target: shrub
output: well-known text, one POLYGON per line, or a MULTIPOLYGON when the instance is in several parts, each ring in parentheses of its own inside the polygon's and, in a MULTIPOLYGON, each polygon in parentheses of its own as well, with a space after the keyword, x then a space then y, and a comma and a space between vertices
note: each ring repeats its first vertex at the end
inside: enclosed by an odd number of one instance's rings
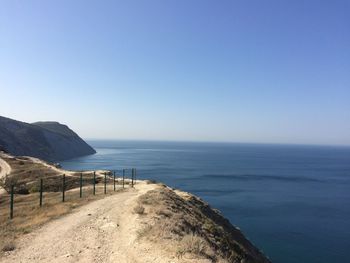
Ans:
POLYGON ((30 193, 34 193, 39 192, 39 188, 40 190, 39 185, 35 184, 34 184, 30 187, 29 191, 30 193))
POLYGON ((25 195, 29 194, 29 190, 25 187, 27 186, 21 185, 16 192, 18 194, 25 195))
POLYGON ((135 208, 134 206, 134 212, 138 214, 144 214, 145 209, 142 205, 138 204, 135 208))
POLYGON ((137 238, 140 238, 138 239, 145 237, 147 237, 149 234, 153 229, 154 228, 150 225, 146 225, 145 227, 140 229, 140 230, 137 231, 137 238))
POLYGON ((155 180, 147 180, 146 183, 149 184, 157 184, 157 181, 155 180))
POLYGON ((16 247, 15 247, 14 243, 10 242, 10 243, 5 244, 2 249, 3 252, 7 252, 15 250, 16 247))
POLYGON ((205 254, 206 246, 206 242, 200 237, 196 235, 192 234, 187 234, 189 235, 185 235, 181 241, 179 246, 177 252, 178 257, 182 257, 183 255, 187 253, 191 253, 197 255, 201 255, 205 254))

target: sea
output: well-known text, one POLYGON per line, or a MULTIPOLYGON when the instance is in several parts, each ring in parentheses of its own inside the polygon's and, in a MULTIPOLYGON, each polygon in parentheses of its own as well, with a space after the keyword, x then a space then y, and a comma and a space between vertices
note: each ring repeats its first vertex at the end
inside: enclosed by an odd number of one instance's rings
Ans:
POLYGON ((137 168, 137 179, 150 179, 162 182, 172 187, 193 193, 206 201, 214 208, 219 209, 230 222, 241 229, 247 238, 275 263, 350 263, 350 147, 340 146, 276 145, 268 144, 210 143, 187 142, 129 141, 92 140, 87 142, 97 150, 96 154, 62 162, 63 168, 75 170, 98 169, 116 170, 118 174, 124 168, 137 168))

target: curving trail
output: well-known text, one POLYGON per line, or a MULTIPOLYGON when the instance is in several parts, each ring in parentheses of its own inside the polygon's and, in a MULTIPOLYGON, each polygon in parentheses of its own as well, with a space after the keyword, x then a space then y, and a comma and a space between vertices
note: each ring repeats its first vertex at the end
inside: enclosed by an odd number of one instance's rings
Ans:
MULTIPOLYGON (((42 160, 34 157, 26 156, 21 156, 24 157, 31 162, 39 164, 51 170, 61 174, 66 174, 66 176, 73 176, 77 174, 77 171, 71 171, 58 168, 53 165, 42 160)), ((11 173, 12 169, 10 164, 5 161, 6 158, 18 158, 16 157, 11 155, 3 152, 0 152, 0 180, 2 180, 6 175, 11 173)), ((96 176, 99 177, 103 177, 105 172, 109 172, 108 171, 102 170, 98 170, 96 171, 96 176)), ((0 195, 6 193, 5 189, 3 189, 0 185, 0 195)), ((94 172, 94 171, 84 171, 81 173, 86 174, 90 174, 94 172)))
MULTIPOLYGON (((9 164, 3 159, 2 160, 1 155, 3 155, 3 153, 1 153, 0 158, 0 180, 8 174, 12 173, 11 172, 11 168, 9 164)), ((0 185, 0 194, 7 192, 3 189, 0 185)))
POLYGON ((7 162, 3 159, 2 159, 0 155, 0 180, 3 176, 4 177, 8 174, 10 174, 11 170, 11 168, 7 162))
POLYGON ((132 211, 137 202, 138 197, 150 190, 155 189, 156 185, 152 184, 148 184, 140 182, 135 189, 130 188, 119 193, 91 203, 79 208, 75 212, 53 221, 45 225, 40 229, 32 233, 25 236, 17 245, 17 249, 1 259, 0 257, 0 262, 74 262, 123 262, 127 263, 148 262, 152 263, 157 262, 177 262, 177 260, 166 255, 160 250, 156 250, 152 249, 152 244, 143 241, 140 245, 137 239, 137 230, 141 228, 139 216, 132 211))
MULTIPOLYGON (((57 168, 57 167, 42 160, 41 159, 29 156, 23 156, 25 157, 32 161, 34 163, 38 163, 50 169, 62 174, 69 176, 73 175, 77 173, 77 171, 71 171, 60 168, 57 168)), ((103 176, 104 172, 108 172, 104 170, 98 170, 94 172, 96 172, 96 176, 103 176)), ((85 171, 82 173, 91 173, 95 171, 93 171, 85 171)))

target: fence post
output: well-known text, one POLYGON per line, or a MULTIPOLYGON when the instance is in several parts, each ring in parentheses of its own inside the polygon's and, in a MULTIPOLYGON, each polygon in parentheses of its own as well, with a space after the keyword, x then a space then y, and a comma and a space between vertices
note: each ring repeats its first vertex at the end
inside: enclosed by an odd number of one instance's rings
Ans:
POLYGON ((62 183, 62 202, 65 202, 65 174, 63 174, 62 183))
POLYGON ((113 174, 114 178, 114 192, 116 189, 116 174, 114 170, 113 174))
POLYGON ((96 184, 96 173, 94 170, 93 177, 93 195, 97 194, 96 193, 96 186, 95 188, 96 184))
POLYGON ((39 201, 40 208, 42 206, 43 196, 43 179, 40 179, 40 203, 39 201))
POLYGON ((106 194, 106 183, 107 185, 106 178, 106 171, 104 174, 104 194, 106 194))
POLYGON ((124 185, 125 183, 124 184, 125 176, 125 169, 123 169, 123 181, 122 185, 124 189, 124 185))
POLYGON ((133 187, 134 173, 134 168, 132 168, 131 182, 131 187, 133 187))
POLYGON ((80 198, 82 198, 82 192, 83 178, 82 179, 83 175, 81 172, 80 177, 80 198))
POLYGON ((13 219, 14 201, 14 185, 11 185, 11 192, 10 207, 10 219, 13 219))

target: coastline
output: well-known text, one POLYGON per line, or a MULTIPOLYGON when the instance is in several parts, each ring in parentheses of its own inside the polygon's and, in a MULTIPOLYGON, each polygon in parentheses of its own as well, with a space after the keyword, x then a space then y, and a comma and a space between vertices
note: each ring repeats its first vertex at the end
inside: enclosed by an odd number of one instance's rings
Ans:
MULTIPOLYGON (((74 258, 78 259, 93 260, 96 253, 102 257, 101 252, 108 254, 109 258, 103 258, 102 262, 111 262, 126 253, 131 258, 135 255, 135 262, 152 262, 151 258, 157 258, 157 262, 193 262, 271 262, 244 237, 240 230, 232 225, 217 211, 213 209, 206 203, 192 194, 173 189, 165 185, 145 180, 137 180, 136 187, 123 189, 112 195, 83 205, 61 217, 50 220, 46 223, 35 228, 27 235, 23 235, 16 239, 16 249, 12 252, 7 252, 0 262, 15 262, 21 259, 26 258, 21 262, 45 261, 60 258, 60 262, 70 261, 74 258), (74 244, 74 237, 66 237, 63 242, 62 237, 52 238, 53 229, 61 229, 65 233, 73 231, 80 239, 79 244, 75 244, 72 251, 71 246, 60 247, 59 243, 74 244), (100 248, 86 249, 87 244, 95 242, 93 236, 98 236, 102 233, 111 235, 114 239, 101 240, 100 248), (77 219, 79 223, 77 227, 81 229, 94 229, 90 235, 78 232, 70 227, 77 219), (122 241, 133 245, 135 251, 131 251, 124 246, 125 251, 121 250, 121 244, 116 240, 122 236, 122 241), (90 209, 102 223, 86 222, 90 209), (38 249, 44 245, 53 253, 42 255, 44 250, 38 249), (63 251, 68 251, 65 258, 61 258, 63 251), (136 211, 139 206, 143 206, 143 211, 136 211), (143 255, 141 259, 137 259, 137 255, 143 255), (128 226, 132 222, 132 231, 128 226), (195 246, 188 251, 188 246, 195 246), (86 257, 82 256, 86 253, 86 257)), ((49 170, 54 169, 48 163, 44 164, 35 159, 27 158, 27 161, 49 170)), ((69 172, 59 168, 59 172, 69 172)))

